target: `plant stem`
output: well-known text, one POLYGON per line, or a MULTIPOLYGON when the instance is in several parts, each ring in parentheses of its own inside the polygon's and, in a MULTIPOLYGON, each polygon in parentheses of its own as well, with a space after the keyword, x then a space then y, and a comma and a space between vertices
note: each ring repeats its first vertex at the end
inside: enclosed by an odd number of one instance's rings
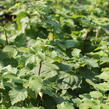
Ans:
POLYGON ((42 61, 41 59, 39 66, 38 76, 39 75, 41 74, 42 63, 42 61))
POLYGON ((6 42, 5 41, 6 45, 10 44, 8 42, 8 38, 7 33, 5 28, 4 27, 4 31, 6 42))

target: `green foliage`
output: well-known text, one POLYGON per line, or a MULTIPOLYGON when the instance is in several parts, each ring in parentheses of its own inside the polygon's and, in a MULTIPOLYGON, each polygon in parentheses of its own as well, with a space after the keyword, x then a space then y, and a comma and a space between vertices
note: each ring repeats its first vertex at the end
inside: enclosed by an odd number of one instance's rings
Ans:
POLYGON ((109 109, 109 45, 109 4, 109 0, 4 0, 6 1, 1 0, 0 3, 0 109, 109 109))
POLYGON ((25 89, 13 89, 11 90, 10 90, 9 94, 11 101, 12 105, 13 105, 18 102, 21 101, 25 100, 25 99, 27 96, 27 90, 25 89))

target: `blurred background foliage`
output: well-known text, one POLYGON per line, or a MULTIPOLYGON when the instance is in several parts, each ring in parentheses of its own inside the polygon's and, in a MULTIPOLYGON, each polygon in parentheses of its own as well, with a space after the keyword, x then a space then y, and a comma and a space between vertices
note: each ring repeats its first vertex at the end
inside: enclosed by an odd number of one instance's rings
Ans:
POLYGON ((109 109, 109 0, 4 0, 0 0, 0 109, 109 109))

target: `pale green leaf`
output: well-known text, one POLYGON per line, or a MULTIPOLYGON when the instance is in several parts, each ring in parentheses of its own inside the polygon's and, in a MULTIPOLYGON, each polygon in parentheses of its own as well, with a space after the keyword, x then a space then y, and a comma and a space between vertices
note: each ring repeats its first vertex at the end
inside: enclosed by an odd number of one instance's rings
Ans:
POLYGON ((28 84, 30 88, 38 93, 41 91, 42 87, 42 81, 40 77, 34 76, 35 77, 31 77, 28 84))
POLYGON ((9 95, 11 100, 11 104, 14 105, 16 103, 21 102, 19 101, 24 101, 27 97, 28 93, 27 95, 27 90, 25 89, 21 89, 15 88, 9 91, 9 95))
POLYGON ((10 57, 15 57, 17 55, 17 51, 14 47, 10 46, 5 46, 3 50, 4 53, 8 53, 6 54, 10 57))
POLYGON ((103 68, 102 71, 103 71, 100 75, 96 76, 100 78, 101 79, 105 79, 103 80, 108 81, 109 79, 109 68, 103 68))
POLYGON ((72 51, 72 56, 74 56, 79 57, 80 55, 81 50, 76 48, 72 51))
POLYGON ((63 102, 63 103, 57 105, 57 109, 74 109, 73 105, 72 104, 63 102))
POLYGON ((86 62, 89 66, 94 67, 98 67, 98 64, 96 59, 90 58, 92 59, 86 59, 86 62))

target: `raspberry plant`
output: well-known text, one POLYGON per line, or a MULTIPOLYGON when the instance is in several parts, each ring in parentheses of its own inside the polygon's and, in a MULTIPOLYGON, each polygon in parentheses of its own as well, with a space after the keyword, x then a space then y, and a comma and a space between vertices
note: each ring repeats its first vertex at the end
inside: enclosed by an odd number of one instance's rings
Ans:
POLYGON ((0 109, 109 109, 109 44, 109 14, 109 0, 48 0, 6 0, 4 1, 0 1, 0 109))

